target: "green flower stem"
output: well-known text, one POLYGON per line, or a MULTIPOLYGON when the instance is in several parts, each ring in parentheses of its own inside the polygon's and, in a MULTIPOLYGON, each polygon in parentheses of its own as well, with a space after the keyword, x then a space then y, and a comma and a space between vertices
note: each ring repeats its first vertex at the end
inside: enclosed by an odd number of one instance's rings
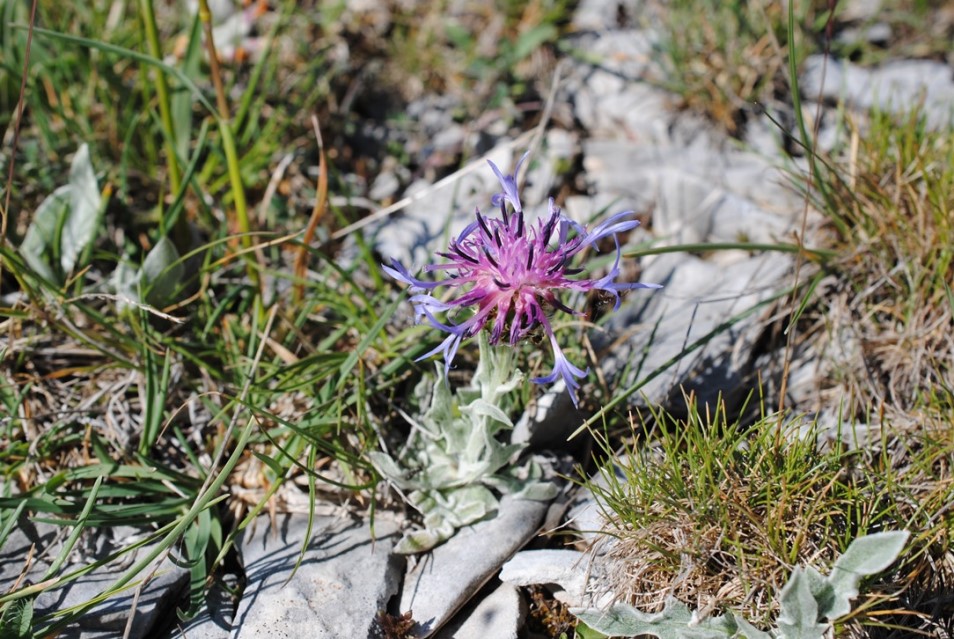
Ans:
POLYGON ((213 38, 212 17, 207 0, 199 0, 199 19, 203 27, 209 60, 212 81, 215 88, 218 114, 217 121, 222 141, 232 193, 241 245, 245 251, 248 276, 256 289, 261 289, 259 275, 254 262, 254 253, 248 249, 252 248, 251 228, 249 220, 247 203, 239 165, 239 161, 230 119, 228 103, 221 77, 217 54, 213 38))
MULTIPOLYGON (((165 75, 161 72, 155 74, 155 86, 160 114, 160 118, 164 132, 164 144, 166 151, 171 191, 178 194, 181 184, 180 168, 175 148, 175 130, 173 124, 169 91, 165 75)), ((140 0, 140 6, 147 44, 151 55, 158 60, 162 60, 162 53, 160 45, 154 7, 152 0, 140 0)))

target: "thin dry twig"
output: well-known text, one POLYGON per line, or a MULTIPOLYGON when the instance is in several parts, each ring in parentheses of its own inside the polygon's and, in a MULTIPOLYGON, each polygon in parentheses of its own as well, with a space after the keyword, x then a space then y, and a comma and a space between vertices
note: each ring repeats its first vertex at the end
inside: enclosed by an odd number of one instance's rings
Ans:
POLYGON ((296 305, 300 302, 304 294, 304 281, 308 260, 308 251, 320 221, 324 214, 327 207, 328 185, 327 162, 319 124, 317 117, 312 115, 312 123, 318 148, 319 158, 319 172, 314 207, 297 253, 294 265, 294 274, 295 282, 293 290, 293 298, 296 305))

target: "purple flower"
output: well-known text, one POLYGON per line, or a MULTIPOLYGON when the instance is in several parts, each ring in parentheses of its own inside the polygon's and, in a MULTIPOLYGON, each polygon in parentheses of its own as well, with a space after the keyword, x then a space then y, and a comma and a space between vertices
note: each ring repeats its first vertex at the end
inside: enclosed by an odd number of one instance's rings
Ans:
POLYGON ((512 175, 505 175, 490 161, 490 166, 500 182, 503 192, 493 196, 492 203, 499 207, 500 217, 486 217, 477 209, 476 219, 451 241, 448 250, 437 254, 446 259, 445 263, 428 265, 424 270, 446 272, 446 278, 428 282, 411 276, 407 269, 396 261, 382 268, 393 278, 409 286, 417 317, 449 335, 442 343, 419 359, 442 353, 448 370, 462 340, 489 326, 491 345, 506 339, 512 345, 541 331, 549 340, 555 360, 551 375, 532 379, 537 383, 551 383, 562 377, 575 404, 579 381, 588 374, 568 361, 555 338, 549 317, 552 310, 578 316, 583 314, 567 306, 560 299, 561 292, 603 290, 615 298, 614 310, 620 306, 620 291, 641 288, 660 288, 655 284, 617 282, 621 254, 617 235, 639 225, 630 211, 615 214, 590 230, 566 217, 550 198, 547 215, 534 226, 526 224, 516 180, 524 155, 512 175), (578 253, 607 237, 613 237, 616 249, 616 260, 609 272, 599 279, 577 278, 584 270, 571 264, 578 253), (473 306, 473 314, 458 323, 438 320, 435 314, 452 312, 473 306), (456 289, 457 295, 446 301, 439 300, 431 293, 441 287, 456 289))

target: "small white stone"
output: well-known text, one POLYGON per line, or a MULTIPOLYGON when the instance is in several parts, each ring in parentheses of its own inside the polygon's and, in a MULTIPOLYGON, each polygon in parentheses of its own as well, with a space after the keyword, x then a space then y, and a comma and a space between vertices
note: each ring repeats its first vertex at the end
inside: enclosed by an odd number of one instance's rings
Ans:
POLYGON ((505 564, 501 571, 500 580, 518 586, 543 585, 558 585, 564 592, 566 601, 572 606, 583 605, 584 596, 586 592, 589 558, 586 554, 573 550, 548 549, 522 551, 505 564))

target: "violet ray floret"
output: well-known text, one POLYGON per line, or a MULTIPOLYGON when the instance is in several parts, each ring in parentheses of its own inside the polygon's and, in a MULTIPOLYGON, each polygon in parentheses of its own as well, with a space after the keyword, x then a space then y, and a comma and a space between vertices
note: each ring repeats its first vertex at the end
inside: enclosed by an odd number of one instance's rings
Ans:
POLYGON ((475 217, 450 244, 448 251, 437 254, 446 261, 425 266, 425 271, 446 271, 446 278, 430 282, 413 277, 405 267, 395 260, 382 267, 388 275, 409 287, 416 317, 448 335, 439 345, 418 359, 424 359, 442 352, 447 372, 462 341, 489 326, 491 345, 506 339, 512 345, 541 332, 546 335, 553 353, 554 364, 550 374, 532 379, 535 383, 548 384, 562 379, 575 405, 580 382, 589 373, 571 364, 559 345, 548 317, 550 310, 583 315, 560 300, 561 293, 600 290, 614 296, 614 311, 620 307, 622 291, 661 288, 656 284, 619 282, 621 251, 618 235, 639 226, 631 211, 616 213, 587 231, 586 227, 570 219, 550 199, 547 215, 535 223, 525 222, 516 179, 525 154, 511 175, 505 175, 490 161, 490 165, 503 191, 493 196, 492 203, 500 208, 501 217, 489 217, 476 210, 475 217), (606 238, 613 238, 616 253, 614 263, 608 272, 600 278, 576 277, 585 270, 572 264, 576 256, 606 238), (455 324, 452 318, 464 308, 474 308, 473 314, 455 324), (435 288, 453 289, 453 294, 441 300, 434 296, 435 288), (436 313, 451 313, 445 321, 437 320, 436 313))

